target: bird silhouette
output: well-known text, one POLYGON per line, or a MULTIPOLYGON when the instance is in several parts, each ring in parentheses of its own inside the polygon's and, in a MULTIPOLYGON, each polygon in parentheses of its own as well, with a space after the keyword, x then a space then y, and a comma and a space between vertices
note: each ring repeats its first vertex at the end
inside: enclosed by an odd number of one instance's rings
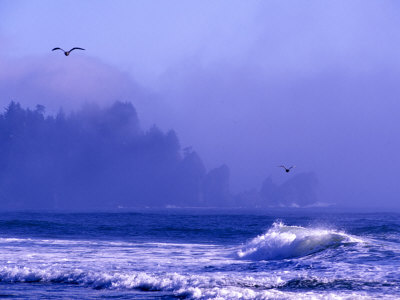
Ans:
POLYGON ((277 167, 281 167, 284 168, 286 173, 290 172, 291 169, 295 167, 296 166, 292 166, 288 168, 287 168, 283 165, 277 167))
POLYGON ((68 51, 63 50, 62 48, 56 47, 57 48, 53 48, 52 51, 59 50, 63 51, 65 56, 69 56, 72 51, 77 49, 78 50, 86 50, 84 49, 79 47, 75 47, 71 49, 68 51))

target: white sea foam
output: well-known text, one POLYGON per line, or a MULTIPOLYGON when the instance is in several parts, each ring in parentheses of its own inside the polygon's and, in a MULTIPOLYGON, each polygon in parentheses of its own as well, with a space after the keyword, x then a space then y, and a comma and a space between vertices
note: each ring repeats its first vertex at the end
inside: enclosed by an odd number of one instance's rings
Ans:
POLYGON ((331 230, 312 228, 307 228, 296 226, 287 226, 281 223, 274 223, 272 227, 264 234, 258 236, 248 243, 237 252, 238 258, 256 260, 262 260, 281 259, 305 256, 344 243, 351 243, 362 242, 362 240, 356 238, 341 232, 331 230))
POLYGON ((60 283, 75 284, 97 289, 136 289, 144 291, 159 291, 168 292, 179 297, 185 297, 193 299, 368 299, 367 294, 359 293, 344 293, 337 292, 333 293, 315 292, 289 292, 278 289, 287 283, 278 276, 262 274, 256 277, 246 276, 219 275, 215 274, 209 276, 201 275, 193 275, 173 273, 162 273, 158 274, 142 272, 127 273, 129 274, 86 271, 79 269, 74 269, 68 270, 61 268, 2 267, 0 270, 0 281, 5 283, 26 282, 60 283))

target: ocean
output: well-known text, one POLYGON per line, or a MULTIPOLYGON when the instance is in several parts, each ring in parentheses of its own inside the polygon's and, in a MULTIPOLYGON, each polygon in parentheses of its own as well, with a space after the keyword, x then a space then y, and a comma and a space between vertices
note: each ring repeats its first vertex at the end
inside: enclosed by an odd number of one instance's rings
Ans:
POLYGON ((15 299, 400 299, 400 214, 390 213, 331 213, 327 211, 289 210, 248 212, 238 211, 184 210, 172 209, 156 211, 149 210, 125 213, 72 213, 36 212, 0 213, 0 298, 15 299))

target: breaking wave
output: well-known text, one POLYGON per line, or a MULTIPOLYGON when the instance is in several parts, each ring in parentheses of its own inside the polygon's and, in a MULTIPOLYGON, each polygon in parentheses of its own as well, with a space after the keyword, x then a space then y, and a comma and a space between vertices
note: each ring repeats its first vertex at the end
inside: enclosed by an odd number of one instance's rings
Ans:
MULTIPOLYGON (((290 292, 285 289, 294 287, 303 289, 309 285, 314 288, 323 285, 338 285, 334 282, 326 282, 315 279, 300 279, 287 281, 278 276, 273 275, 258 277, 245 276, 241 277, 233 276, 213 275, 209 276, 172 273, 156 273, 136 272, 127 274, 121 273, 86 271, 79 269, 39 268, 15 267, 1 267, 0 272, 0 282, 7 283, 47 283, 79 285, 99 290, 104 289, 116 290, 133 289, 143 291, 157 291, 168 292, 178 298, 201 299, 317 299, 354 299, 347 293, 341 293, 337 291, 333 293, 295 292, 290 292)), ((357 294, 357 299, 363 299, 362 294, 357 294)), ((379 282, 373 282, 370 284, 379 285, 379 282)), ((365 285, 361 281, 358 285, 365 285)))
POLYGON ((288 226, 281 223, 274 223, 272 227, 264 234, 258 236, 249 242, 237 252, 237 257, 242 259, 257 260, 270 260, 292 258, 301 257, 325 250, 325 249, 339 246, 344 244, 361 242, 363 241, 341 232, 330 230, 310 228, 306 228, 297 226, 288 226))
MULTIPOLYGON (((70 222, 70 216, 65 220, 58 214, 55 219, 65 231, 64 235, 49 228, 47 233, 24 225, 24 230, 0 231, 0 298, 36 299, 41 298, 92 299, 96 298, 163 299, 297 299, 399 299, 400 279, 399 275, 400 253, 397 214, 386 220, 382 217, 370 220, 368 216, 351 217, 347 215, 337 223, 335 214, 334 219, 324 218, 328 223, 345 228, 346 232, 319 226, 291 226, 277 222, 264 231, 262 225, 266 222, 273 222, 273 217, 258 216, 249 222, 248 216, 228 216, 224 224, 220 218, 191 217, 185 221, 181 215, 176 215, 164 224, 160 224, 158 214, 147 217, 147 222, 153 224, 142 231, 125 231, 117 228, 135 227, 137 215, 127 215, 121 224, 113 214, 107 222, 97 216, 91 217, 85 215, 85 222, 98 229, 88 232, 76 227, 77 222, 70 222), (116 224, 115 236, 103 236, 104 224, 116 224), (190 233, 199 228, 200 239, 190 233), (157 231, 157 235, 148 235, 147 231, 157 231), (184 236, 185 229, 189 227, 189 234, 184 236), (176 236, 176 229, 180 226, 181 230, 176 236), (36 234, 29 234, 30 229, 36 234)), ((294 224, 300 220, 287 218, 287 223, 294 224)), ((320 222, 319 216, 309 222, 320 222)))

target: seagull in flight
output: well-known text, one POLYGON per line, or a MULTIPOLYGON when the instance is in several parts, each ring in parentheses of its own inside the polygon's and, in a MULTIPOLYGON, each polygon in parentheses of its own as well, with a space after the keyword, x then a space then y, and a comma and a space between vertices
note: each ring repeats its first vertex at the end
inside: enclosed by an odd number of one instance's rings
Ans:
POLYGON ((296 166, 292 166, 288 168, 287 169, 284 165, 281 165, 277 167, 281 167, 285 169, 286 173, 290 172, 291 169, 295 167, 296 166))
POLYGON ((63 51, 65 56, 69 56, 72 51, 77 49, 78 50, 86 50, 84 49, 79 47, 75 47, 71 49, 68 51, 63 50, 62 48, 56 47, 57 48, 53 48, 52 51, 59 50, 63 51))

